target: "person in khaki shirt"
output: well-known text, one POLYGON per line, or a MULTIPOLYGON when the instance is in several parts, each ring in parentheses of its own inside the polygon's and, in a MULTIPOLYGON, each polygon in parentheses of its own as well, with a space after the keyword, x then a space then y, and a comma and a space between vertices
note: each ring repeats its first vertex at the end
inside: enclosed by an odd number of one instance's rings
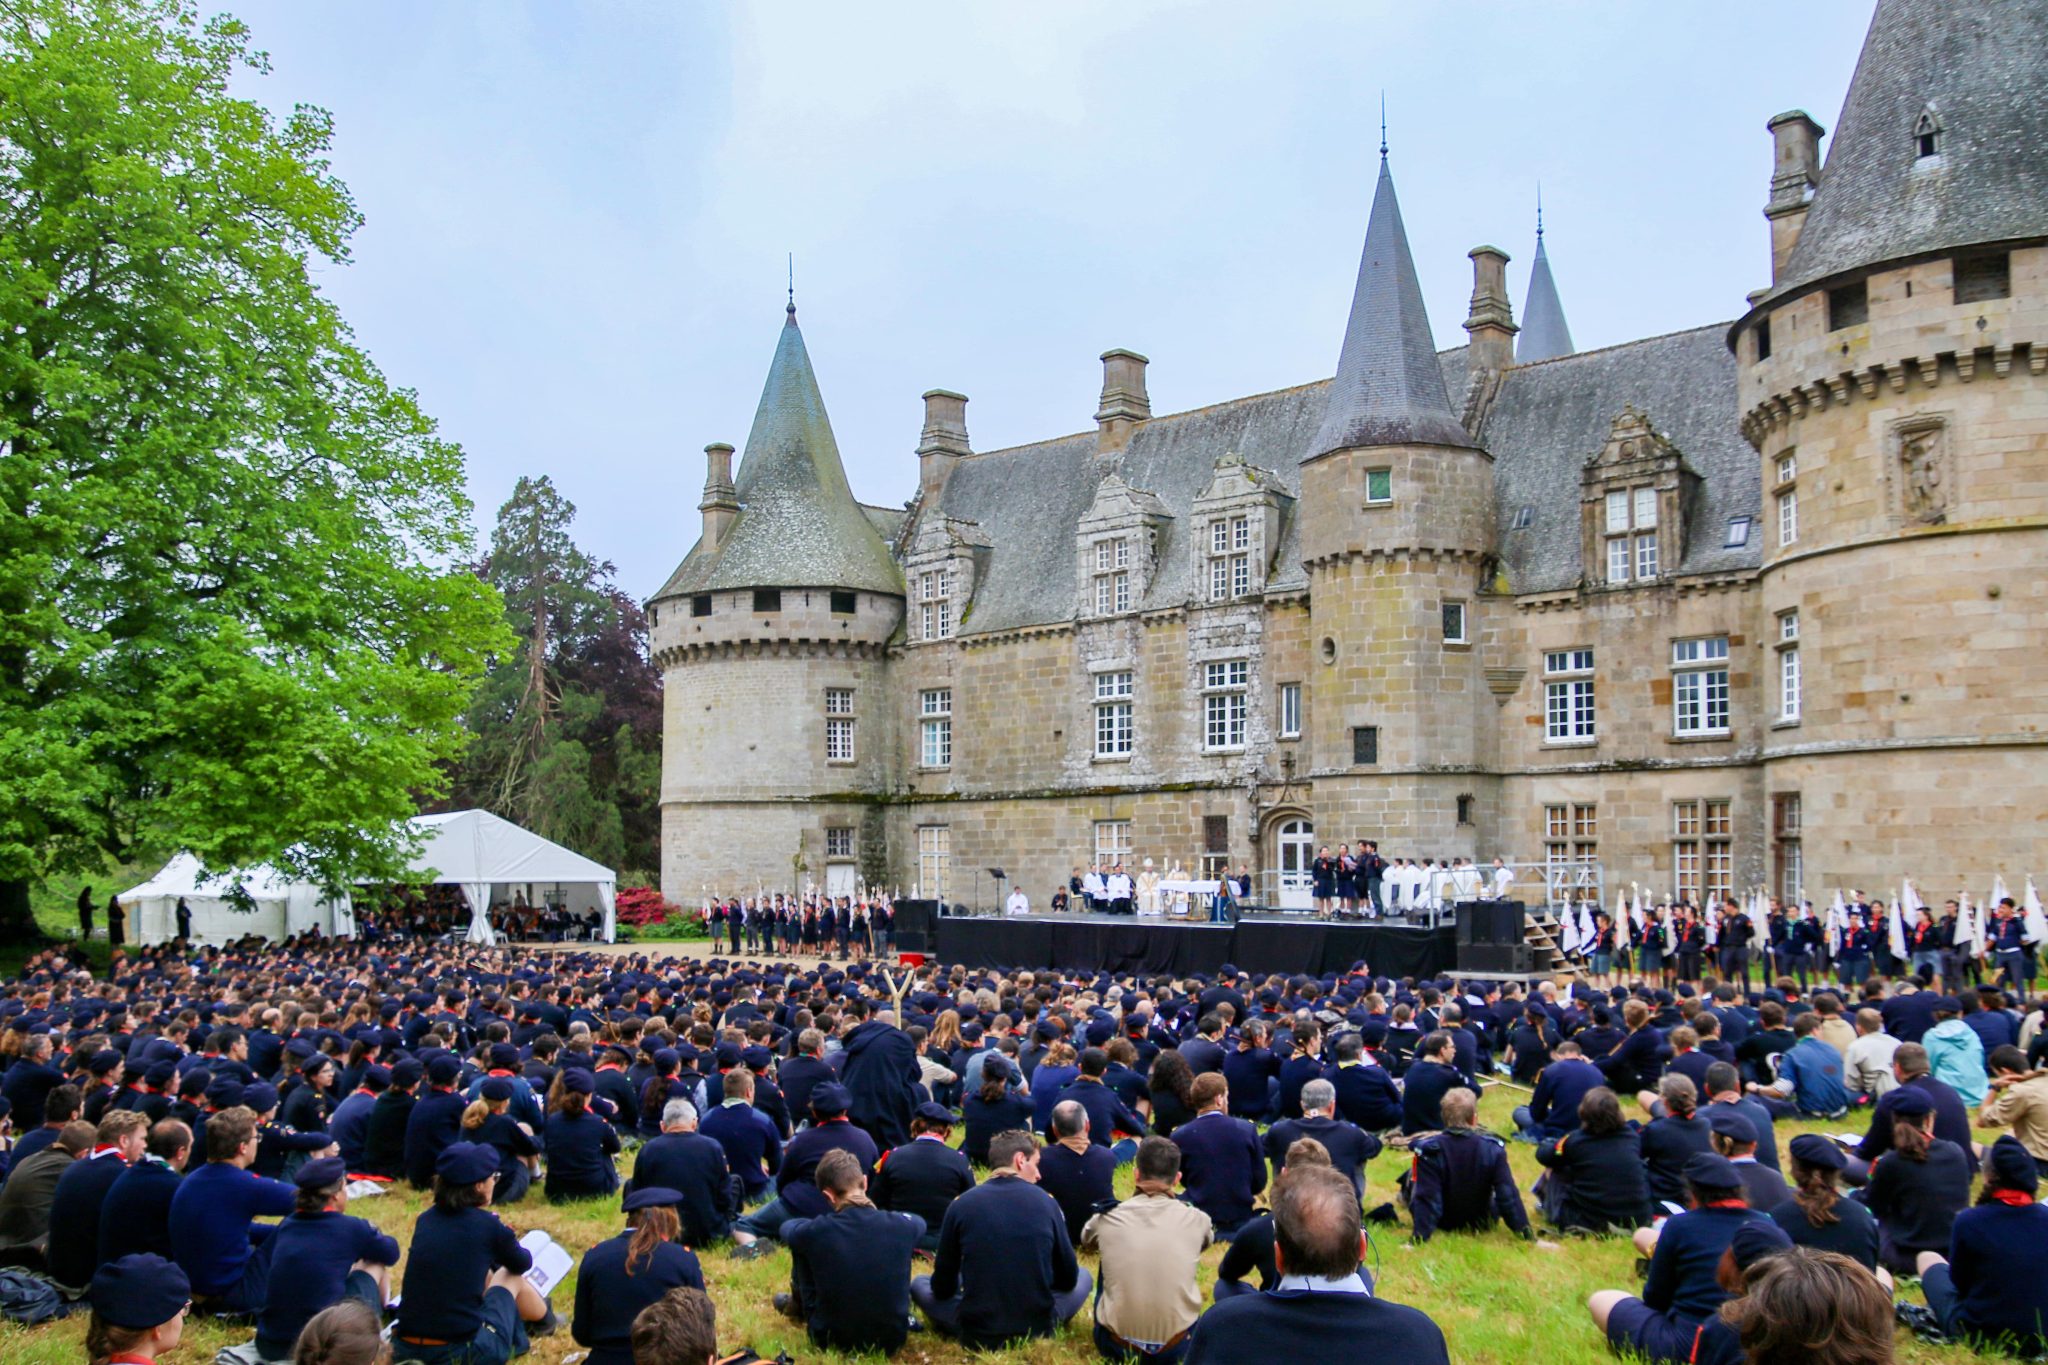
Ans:
POLYGON ((1184 1355, 1187 1338, 1206 1305, 1196 1282, 1200 1253, 1215 1239, 1210 1216, 1171 1194, 1180 1172, 1181 1150, 1169 1139, 1152 1135, 1142 1140, 1135 1159, 1135 1196, 1090 1219, 1082 1232, 1081 1247, 1100 1252, 1100 1295, 1096 1307, 1095 1343, 1105 1361, 1169 1364, 1184 1355))
POLYGON ((2013 1045, 2002 1045, 1992 1050, 1987 1062, 1989 1091, 1979 1113, 1979 1122, 1986 1127, 2011 1126, 2014 1135, 2043 1168, 2048 1171, 2048 1071, 2030 1071, 2025 1054, 2013 1045))
POLYGON ((1849 1050, 1856 1040, 1856 1031, 1842 1015, 1842 1002, 1831 993, 1823 992, 1814 998, 1814 1010, 1821 1018, 1815 1033, 1821 1040, 1833 1046, 1846 1062, 1849 1050))

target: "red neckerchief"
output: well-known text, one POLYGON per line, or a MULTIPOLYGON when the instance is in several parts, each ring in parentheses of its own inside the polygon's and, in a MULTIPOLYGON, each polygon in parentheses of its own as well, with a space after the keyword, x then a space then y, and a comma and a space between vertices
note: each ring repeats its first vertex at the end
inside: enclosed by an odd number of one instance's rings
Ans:
POLYGON ((1731 1198, 1722 1200, 1707 1201, 1701 1204, 1700 1207, 1714 1209, 1747 1209, 1748 1205, 1743 1198, 1731 1198))
POLYGON ((2019 1208, 2031 1206, 2037 1202, 2035 1196, 2019 1190, 2000 1189, 1987 1192, 1989 1198, 2007 1206, 2019 1208))
POLYGON ((510 1070, 498 1069, 492 1069, 487 1071, 486 1075, 489 1077, 511 1077, 518 1074, 510 1070))
POLYGON ((109 1357, 109 1365, 155 1365, 155 1358, 133 1353, 118 1353, 109 1357))
POLYGON ((109 1154, 118 1154, 120 1148, 116 1145, 103 1144, 94 1146, 87 1159, 96 1159, 109 1154))

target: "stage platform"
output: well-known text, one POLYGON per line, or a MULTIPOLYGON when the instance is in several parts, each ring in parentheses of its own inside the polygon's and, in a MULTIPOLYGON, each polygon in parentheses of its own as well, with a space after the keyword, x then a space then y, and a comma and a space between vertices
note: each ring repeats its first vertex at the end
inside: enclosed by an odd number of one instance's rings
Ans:
POLYGON ((1091 969, 1122 973, 1214 973, 1226 963, 1253 974, 1343 972, 1362 959, 1374 974, 1393 977, 1437 975, 1455 966, 1455 929, 1353 921, 1319 921, 1304 915, 1254 914, 1227 925, 1168 919, 1079 913, 1058 915, 940 917, 933 923, 933 955, 941 962, 972 967, 1091 969))

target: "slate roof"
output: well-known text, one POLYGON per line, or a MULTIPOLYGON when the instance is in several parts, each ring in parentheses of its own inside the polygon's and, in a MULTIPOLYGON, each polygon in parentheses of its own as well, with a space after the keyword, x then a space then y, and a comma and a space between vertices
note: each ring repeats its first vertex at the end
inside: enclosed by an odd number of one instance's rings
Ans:
POLYGON ((904 590, 901 572, 886 542, 890 514, 861 506, 851 493, 812 366, 791 304, 782 329, 734 485, 741 510, 715 555, 698 543, 654 600, 690 592, 753 587, 840 587, 901 595, 904 590))
POLYGON ((1471 440, 1450 406, 1384 148, 1354 293, 1337 368, 1320 426, 1304 455, 1311 457, 1351 447, 1405 444, 1471 445, 1471 440))
POLYGON ((1766 304, 1831 277, 1892 260, 1974 244, 2048 236, 2048 5, 2038 0, 1881 0, 1876 9, 1801 235, 1766 304), (1914 129, 1922 110, 1931 106, 1940 127, 1937 156, 1920 159, 1914 129))
POLYGON ((1539 224, 1534 259, 1516 347, 1516 363, 1529 364, 1573 353, 1574 347, 1547 256, 1542 230, 1539 224))
POLYGON ((1670 441, 1702 481, 1694 504, 1686 509, 1687 542, 1676 572, 1693 574, 1752 568, 1761 564, 1761 463, 1737 427, 1737 370, 1724 341, 1728 324, 1716 324, 1507 370, 1481 431, 1481 443, 1494 455, 1500 551, 1512 592, 1523 593, 1569 589, 1581 580, 1580 475, 1588 459, 1604 448, 1614 416, 1631 403, 1670 441), (1742 514, 1753 518, 1747 546, 1725 549, 1728 518, 1742 514), (1513 529, 1523 506, 1531 509, 1528 528, 1513 529))
MULTIPOLYGON (((1480 435, 1493 457, 1504 559, 1513 592, 1564 590, 1580 581, 1579 473, 1604 446, 1613 417, 1632 402, 1674 443, 1704 480, 1678 571, 1692 574, 1759 565, 1763 536, 1754 524, 1747 548, 1722 549, 1729 515, 1759 516, 1761 467, 1736 427, 1736 364, 1722 343, 1725 323, 1507 370, 1480 435), (1511 532, 1515 511, 1531 506, 1531 527, 1511 532)), ((962 636, 1073 620, 1076 597, 1076 527, 1091 506, 1100 476, 1093 431, 962 458, 943 489, 937 511, 977 523, 992 546, 962 636)), ((1332 385, 1323 381, 1152 419, 1135 427, 1118 469, 1130 484, 1157 497, 1173 517, 1159 543, 1159 570, 1141 610, 1199 601, 1197 555, 1189 522, 1193 500, 1209 482, 1217 458, 1228 451, 1275 474, 1287 493, 1299 497, 1301 461, 1321 429, 1332 385)), ((1298 506, 1289 506, 1267 588, 1281 592, 1306 586, 1298 542, 1298 506)), ((1461 346, 1432 356, 1440 382, 1448 392, 1464 391, 1467 353, 1461 346)))

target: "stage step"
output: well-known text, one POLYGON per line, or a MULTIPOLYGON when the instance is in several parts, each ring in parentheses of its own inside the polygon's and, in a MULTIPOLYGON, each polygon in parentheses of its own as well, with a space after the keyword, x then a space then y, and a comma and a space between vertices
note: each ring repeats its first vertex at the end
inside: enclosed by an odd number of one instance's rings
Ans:
POLYGON ((1525 920, 1525 941, 1532 950, 1538 969, 1556 976, 1580 977, 1583 973, 1578 965, 1567 961, 1555 934, 1559 921, 1554 918, 1544 920, 1532 915, 1525 920))

